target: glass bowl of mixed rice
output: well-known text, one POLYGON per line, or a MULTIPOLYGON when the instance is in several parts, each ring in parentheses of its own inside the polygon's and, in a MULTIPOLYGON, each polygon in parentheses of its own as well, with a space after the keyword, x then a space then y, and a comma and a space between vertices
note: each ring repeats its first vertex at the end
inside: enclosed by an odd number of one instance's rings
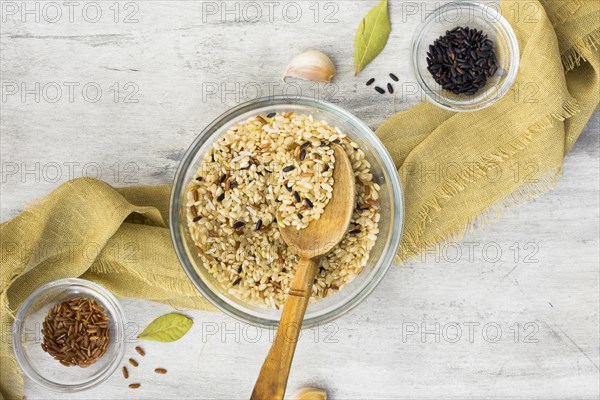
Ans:
POLYGON ((303 326, 309 327, 333 320, 360 303, 378 284, 393 261, 401 238, 403 218, 403 196, 399 178, 392 159, 376 136, 363 122, 338 106, 305 98, 269 97, 238 105, 219 117, 201 132, 184 155, 175 176, 170 205, 170 230, 176 253, 187 275, 203 296, 222 311, 244 322, 265 327, 277 325, 296 268, 297 256, 288 249, 278 232, 281 225, 302 229, 319 218, 331 197, 335 161, 330 144, 337 143, 346 151, 354 169, 357 192, 355 209, 349 229, 342 241, 321 259, 303 326))

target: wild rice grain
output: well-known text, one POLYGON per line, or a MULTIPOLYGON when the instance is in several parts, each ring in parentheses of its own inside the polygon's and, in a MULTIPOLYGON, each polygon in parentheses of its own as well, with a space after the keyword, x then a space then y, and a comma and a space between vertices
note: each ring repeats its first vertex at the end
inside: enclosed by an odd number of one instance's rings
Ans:
POLYGON ((86 368, 95 363, 99 358, 103 356, 110 341, 110 331, 108 327, 109 318, 106 314, 103 307, 97 304, 96 300, 86 297, 72 297, 64 300, 50 309, 42 324, 43 341, 41 345, 41 349, 65 366, 78 366, 82 368, 86 368))

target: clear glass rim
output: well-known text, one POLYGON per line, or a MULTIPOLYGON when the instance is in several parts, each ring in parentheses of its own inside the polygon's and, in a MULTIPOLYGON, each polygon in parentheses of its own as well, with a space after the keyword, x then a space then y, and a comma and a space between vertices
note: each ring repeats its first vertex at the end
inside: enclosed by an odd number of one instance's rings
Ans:
POLYGON ((124 325, 126 321, 124 310, 116 298, 108 290, 93 282, 78 278, 65 278, 50 282, 38 288, 29 295, 17 311, 13 326, 12 346, 17 362, 26 376, 36 383, 51 390, 58 392, 76 392, 89 389, 100 384, 110 377, 121 363, 125 353, 125 334, 124 325), (22 332, 24 318, 32 303, 41 295, 51 289, 59 287, 69 287, 72 286, 81 286, 93 290, 102 300, 104 304, 110 306, 111 312, 115 317, 115 352, 115 356, 109 365, 89 380, 78 384, 58 384, 40 375, 31 366, 23 352, 20 339, 22 332))
POLYGON ((181 191, 185 188, 184 175, 190 167, 194 157, 204 142, 213 135, 219 127, 230 124, 238 117, 257 108, 271 106, 292 105, 302 105, 329 112, 350 120, 369 137, 369 142, 379 157, 384 167, 384 173, 389 184, 393 203, 391 219, 391 236, 380 258, 374 268, 375 272, 371 280, 366 283, 356 295, 337 305, 334 309, 329 308, 304 320, 302 328, 307 328, 330 321, 344 314, 356 306, 373 291, 385 274, 393 261, 399 246, 402 233, 404 213, 403 194, 399 177, 393 160, 381 142, 369 127, 349 112, 335 105, 305 97, 269 96, 242 103, 225 112, 214 120, 196 137, 183 156, 175 175, 169 206, 169 226, 175 252, 187 276, 201 294, 216 307, 228 315, 243 322, 267 328, 277 326, 279 318, 266 318, 246 312, 230 302, 226 301, 208 287, 196 271, 186 253, 180 231, 181 220, 179 216, 180 203, 179 199, 181 191))
POLYGON ((410 68, 412 75, 429 101, 438 106, 447 110, 457 112, 468 112, 480 110, 493 105, 505 95, 513 84, 517 75, 520 59, 520 53, 518 41, 510 23, 494 8, 482 3, 466 1, 453 1, 437 8, 428 15, 414 33, 411 43, 411 59, 410 68), (481 96, 476 100, 457 101, 444 96, 441 91, 434 90, 427 85, 418 66, 419 62, 417 53, 423 39, 423 33, 436 18, 451 8, 457 7, 472 7, 482 13, 489 15, 493 18, 498 29, 507 42, 510 56, 509 65, 506 78, 502 82, 500 86, 496 86, 495 94, 491 96, 481 96))

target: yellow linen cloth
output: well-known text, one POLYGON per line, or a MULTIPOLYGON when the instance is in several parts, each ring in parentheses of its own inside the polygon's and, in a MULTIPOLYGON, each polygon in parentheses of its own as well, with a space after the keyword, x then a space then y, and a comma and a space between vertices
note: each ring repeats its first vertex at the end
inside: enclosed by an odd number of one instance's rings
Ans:
POLYGON ((7 399, 21 398, 23 394, 23 380, 11 349, 11 329, 15 311, 25 298, 37 288, 53 280, 70 277, 77 277, 97 282, 119 297, 133 297, 166 303, 177 307, 209 310, 214 309, 198 292, 185 275, 172 247, 167 221, 170 185, 133 187, 116 189, 101 181, 81 177, 62 185, 12 220, 0 225, 1 256, 0 285, 1 336, 0 349, 0 386, 2 396, 7 399))
POLYGON ((395 115, 379 127, 376 132, 394 159, 403 184, 405 200, 405 225, 399 258, 405 259, 435 246, 445 240, 459 240, 465 231, 496 217, 508 206, 524 202, 550 189, 561 170, 564 157, 574 144, 599 102, 600 90, 600 62, 597 46, 600 41, 600 2, 576 0, 562 1, 549 0, 535 1, 501 1, 501 13, 509 21, 517 36, 521 53, 520 66, 516 81, 509 92, 493 106, 472 113, 453 113, 426 102, 395 115))

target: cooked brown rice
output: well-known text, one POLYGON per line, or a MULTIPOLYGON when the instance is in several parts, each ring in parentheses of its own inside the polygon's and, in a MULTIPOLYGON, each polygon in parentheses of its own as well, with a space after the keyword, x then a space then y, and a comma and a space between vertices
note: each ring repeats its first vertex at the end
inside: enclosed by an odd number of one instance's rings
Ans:
POLYGON ((188 227, 204 266, 231 294, 245 301, 256 302, 278 308, 283 304, 297 265, 297 256, 288 249, 281 237, 277 225, 305 228, 312 220, 319 219, 332 194, 335 160, 329 142, 340 143, 348 155, 353 167, 356 179, 357 203, 348 232, 339 244, 321 260, 313 291, 313 298, 322 298, 340 289, 360 273, 366 264, 378 233, 379 209, 377 202, 380 186, 373 182, 369 163, 360 147, 337 128, 329 126, 327 122, 313 119, 312 115, 285 113, 272 116, 257 116, 231 128, 213 144, 211 151, 206 154, 187 191, 188 227))

